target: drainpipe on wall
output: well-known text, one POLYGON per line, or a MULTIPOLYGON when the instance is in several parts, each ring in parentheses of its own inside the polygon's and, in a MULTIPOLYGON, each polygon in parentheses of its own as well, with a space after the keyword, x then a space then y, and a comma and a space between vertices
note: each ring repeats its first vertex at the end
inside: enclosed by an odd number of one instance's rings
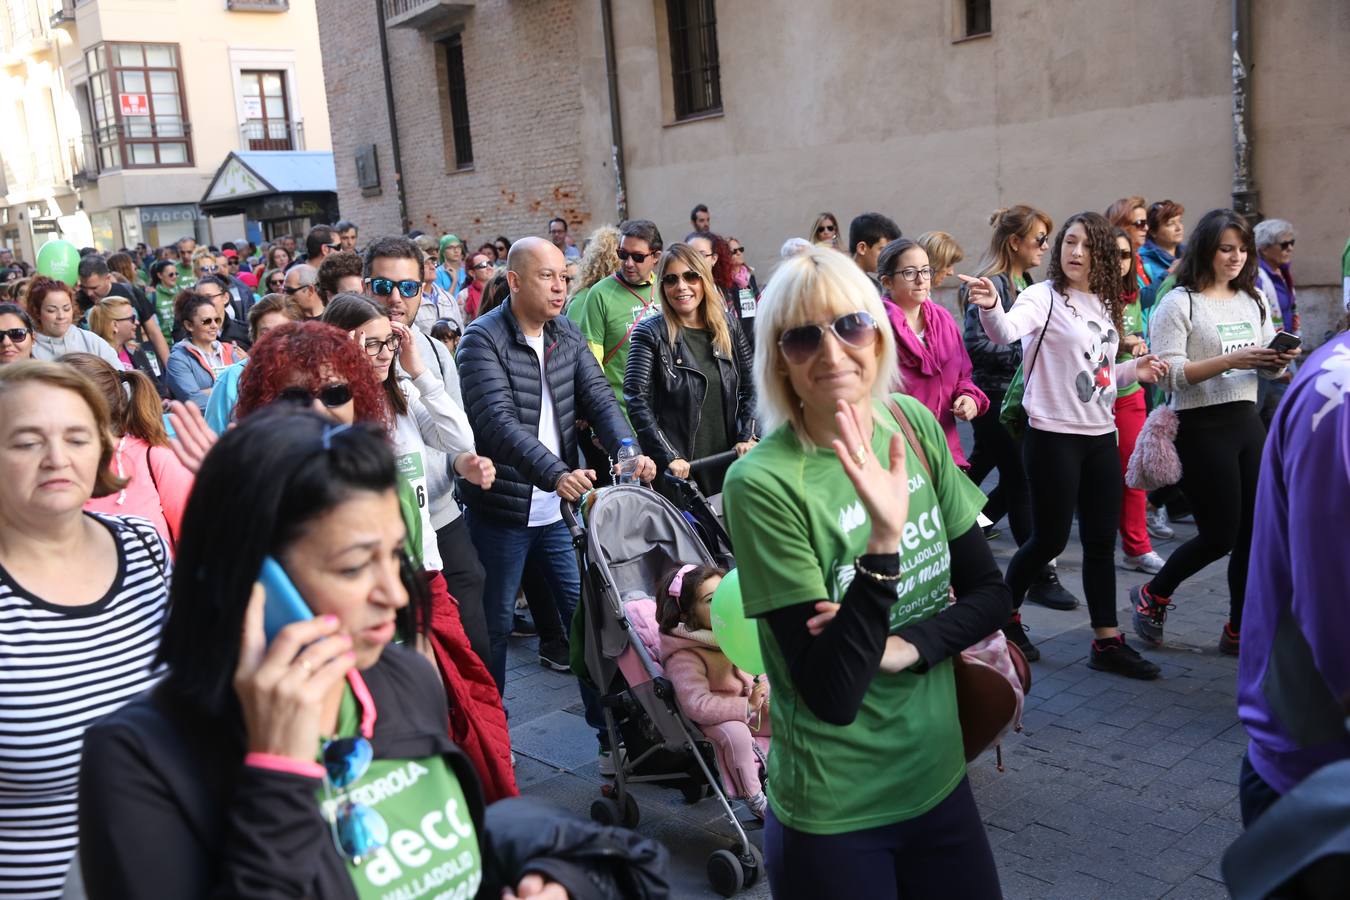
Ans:
POLYGON ((392 161, 399 208, 400 232, 405 233, 412 229, 408 216, 406 194, 402 174, 400 145, 386 34, 385 5, 383 0, 376 2, 379 42, 392 153, 392 161))
POLYGON ((1232 79, 1234 168, 1232 191, 1232 207, 1254 224, 1261 218, 1259 196, 1252 167, 1252 142, 1250 138, 1250 109, 1249 76, 1251 64, 1251 0, 1232 0, 1232 54, 1231 75, 1232 79))
POLYGON ((624 161, 624 153, 612 15, 611 0, 600 0, 605 47, 605 56, 611 130, 611 155, 615 178, 615 195, 617 216, 620 222, 627 219, 626 175, 624 161))

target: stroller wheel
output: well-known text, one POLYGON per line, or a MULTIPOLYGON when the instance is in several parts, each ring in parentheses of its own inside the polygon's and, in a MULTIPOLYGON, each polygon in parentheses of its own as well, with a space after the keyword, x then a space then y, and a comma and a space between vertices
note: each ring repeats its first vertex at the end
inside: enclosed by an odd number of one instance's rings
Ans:
POLYGON ((590 814, 593 821, 606 826, 622 826, 634 830, 640 822, 640 811, 636 800, 630 793, 625 793, 622 805, 612 796, 601 797, 592 802, 590 814))
POLYGON ((749 863, 746 862, 746 857, 740 857, 745 871, 744 880, 744 886, 748 888, 756 884, 763 873, 763 854, 759 847, 750 842, 749 847, 749 863))
POLYGON ((623 818, 621 809, 618 802, 614 799, 609 797, 602 797, 592 802, 590 809, 590 816, 593 821, 606 826, 615 826, 620 824, 623 818))
POLYGON ((730 850, 720 849, 711 854, 707 863, 707 876, 714 890, 723 897, 731 897, 746 885, 746 872, 739 857, 730 850))

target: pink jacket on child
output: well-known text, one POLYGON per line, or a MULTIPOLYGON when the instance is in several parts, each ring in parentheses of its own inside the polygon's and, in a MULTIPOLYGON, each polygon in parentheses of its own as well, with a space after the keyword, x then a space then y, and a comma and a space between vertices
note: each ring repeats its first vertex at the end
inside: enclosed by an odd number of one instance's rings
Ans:
POLYGON ((712 725, 730 721, 747 722, 751 717, 749 697, 755 681, 752 676, 734 666, 728 657, 718 649, 710 631, 689 631, 681 625, 675 633, 661 633, 661 653, 664 672, 673 684, 681 709, 689 719, 700 725, 712 725))

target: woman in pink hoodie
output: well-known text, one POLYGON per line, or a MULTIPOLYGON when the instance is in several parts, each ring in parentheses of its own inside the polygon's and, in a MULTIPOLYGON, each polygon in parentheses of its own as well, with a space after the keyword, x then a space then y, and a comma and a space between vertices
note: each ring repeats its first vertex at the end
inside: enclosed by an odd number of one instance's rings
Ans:
POLYGON ((883 291, 883 302, 895 334, 901 384, 896 388, 918 400, 933 413, 942 427, 954 461, 963 470, 969 467, 956 430, 956 419, 968 421, 985 412, 989 406, 988 398, 972 379, 972 363, 964 345, 962 333, 949 312, 930 298, 933 271, 927 252, 918 242, 901 237, 887 244, 878 257, 877 268, 883 291))
POLYGON ((175 549, 182 517, 194 479, 170 448, 161 415, 161 400, 151 380, 139 371, 119 371, 97 356, 74 352, 58 359, 89 378, 109 402, 114 452, 108 467, 118 476, 129 480, 123 489, 108 495, 89 500, 84 507, 88 511, 141 517, 152 523, 171 549, 175 549))
POLYGON ((738 669, 720 649, 711 629, 711 598, 726 571, 708 566, 683 565, 668 578, 658 597, 658 621, 661 634, 661 657, 665 673, 674 687, 681 710, 713 742, 724 785, 732 795, 744 799, 756 817, 764 818, 767 802, 761 779, 761 759, 768 753, 770 736, 768 682, 738 669))

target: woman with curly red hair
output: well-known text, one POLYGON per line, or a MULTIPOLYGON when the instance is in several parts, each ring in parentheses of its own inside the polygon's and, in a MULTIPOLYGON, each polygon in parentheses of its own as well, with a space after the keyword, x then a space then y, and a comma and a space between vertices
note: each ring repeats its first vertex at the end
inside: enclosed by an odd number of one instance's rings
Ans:
POLYGON ((990 279, 961 276, 989 338, 998 344, 1022 343, 1025 380, 1024 404, 1029 420, 1022 448, 1031 498, 1032 532, 1010 563, 1005 577, 1013 593, 1014 613, 1004 633, 1033 658, 1040 656, 1026 636, 1017 611, 1035 577, 1066 547, 1076 509, 1083 552, 1083 587, 1094 633, 1088 666, 1133 678, 1154 679, 1160 668, 1126 645, 1117 623, 1115 584, 1115 534, 1122 501, 1114 410, 1117 389, 1139 381, 1154 384, 1167 368, 1154 354, 1116 363, 1124 312, 1118 250, 1110 223, 1100 214, 1085 212, 1068 218, 1055 238, 1047 280, 1023 290, 1009 311, 1003 311, 997 288, 990 279))
POLYGON ((387 433, 394 422, 381 387, 363 356, 347 335, 337 328, 315 321, 285 323, 270 330, 266 341, 259 342, 240 378, 236 415, 239 419, 278 400, 311 406, 319 413, 345 424, 361 421, 378 423, 387 433))

